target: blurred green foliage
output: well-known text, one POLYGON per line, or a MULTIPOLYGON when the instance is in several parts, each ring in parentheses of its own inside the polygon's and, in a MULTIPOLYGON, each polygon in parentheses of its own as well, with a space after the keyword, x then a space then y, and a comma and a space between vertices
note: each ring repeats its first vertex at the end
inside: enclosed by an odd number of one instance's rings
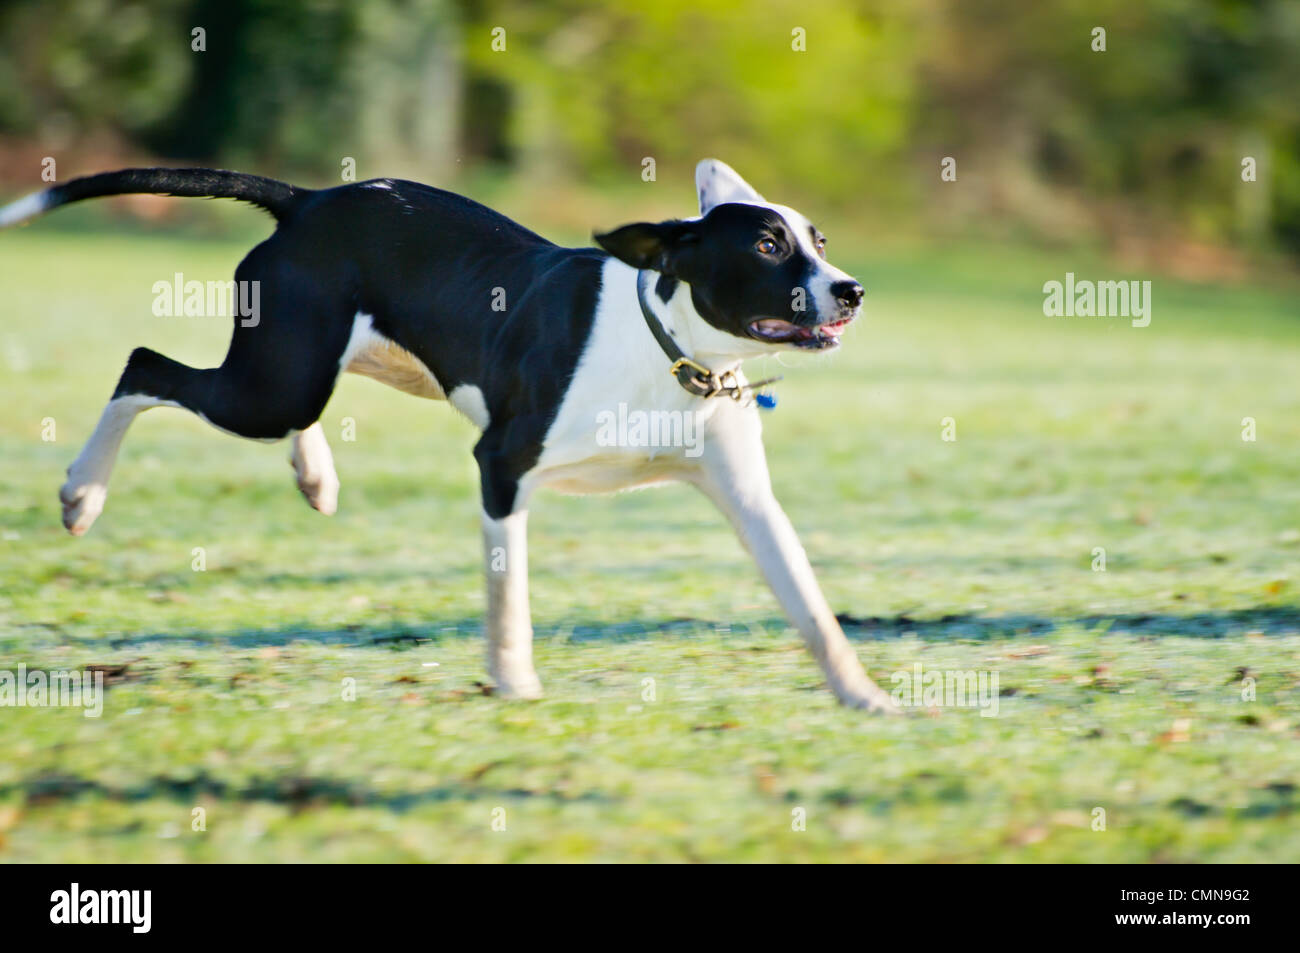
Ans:
POLYGON ((349 155, 369 174, 398 174, 440 181, 483 168, 535 182, 638 182, 647 156, 664 169, 687 168, 702 155, 719 154, 758 182, 780 183, 851 216, 924 207, 960 224, 1003 220, 1066 239, 1144 232, 1257 248, 1300 248, 1300 7, 1292 0, 914 0, 668 0, 630 4, 575 0, 13 0, 0 13, 0 136, 68 154, 106 140, 164 159, 241 165, 269 173, 329 180, 349 155), (956 157, 961 190, 939 180, 939 161, 956 157), (1243 183, 1241 164, 1246 155, 1258 161, 1258 182, 1243 183), (206 30, 204 52, 191 50, 193 28, 206 30), (1094 49, 1097 27, 1105 29, 1105 52, 1094 49))

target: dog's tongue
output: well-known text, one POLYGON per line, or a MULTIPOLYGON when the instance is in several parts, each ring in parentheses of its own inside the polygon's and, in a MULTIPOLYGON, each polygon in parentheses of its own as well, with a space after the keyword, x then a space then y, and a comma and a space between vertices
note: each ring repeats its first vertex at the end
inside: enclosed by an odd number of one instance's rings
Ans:
POLYGON ((762 337, 783 340, 791 339, 795 340, 806 339, 813 335, 811 329, 803 328, 781 319, 771 318, 756 321, 752 326, 762 337))
POLYGON ((759 336, 769 340, 784 341, 804 341, 819 337, 824 338, 838 338, 849 322, 849 318, 839 322, 820 325, 815 328, 802 327, 782 319, 771 318, 755 321, 752 326, 759 336))

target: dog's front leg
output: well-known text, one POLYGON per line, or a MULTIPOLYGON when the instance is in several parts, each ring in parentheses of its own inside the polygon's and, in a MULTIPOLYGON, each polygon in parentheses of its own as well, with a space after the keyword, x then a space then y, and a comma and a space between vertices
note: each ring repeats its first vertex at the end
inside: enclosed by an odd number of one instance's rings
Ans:
POLYGON ((535 698, 541 696, 541 685, 533 667, 532 652, 533 634, 529 606, 527 548, 527 499, 529 494, 513 464, 513 456, 508 450, 508 440, 498 429, 488 428, 473 451, 479 466, 483 506, 482 521, 487 601, 485 628, 489 672, 500 694, 508 697, 535 698))
POLYGON ((487 613, 485 622, 489 672, 500 694, 510 697, 535 698, 541 696, 541 685, 533 666, 532 653, 533 634, 530 615, 527 571, 527 510, 518 510, 500 519, 494 519, 485 512, 482 517, 487 591, 487 613))
POLYGON ((867 676, 820 589, 805 552, 790 521, 772 492, 756 409, 727 404, 715 416, 705 437, 702 464, 693 481, 722 511, 732 523, 743 543, 753 556, 792 624, 798 629, 839 700, 847 706, 889 713, 898 712, 888 695, 867 676))

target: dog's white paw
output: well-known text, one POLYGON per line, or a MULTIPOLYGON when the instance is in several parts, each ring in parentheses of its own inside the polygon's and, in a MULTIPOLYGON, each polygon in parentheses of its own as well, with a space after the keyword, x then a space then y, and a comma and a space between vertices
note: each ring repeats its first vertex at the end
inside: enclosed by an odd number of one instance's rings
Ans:
POLYGON ((535 672, 529 671, 505 675, 494 673, 493 677, 496 687, 496 694, 506 698, 531 700, 541 698, 543 694, 541 683, 535 672))
POLYGON ((836 696, 842 705, 874 714, 897 716, 903 712, 893 701, 890 695, 871 682, 850 688, 842 687, 835 689, 836 696))
POLYGON ((317 421, 303 431, 294 435, 290 457, 290 462, 295 472, 297 485, 307 502, 315 509, 325 515, 332 515, 336 512, 340 483, 334 466, 331 452, 320 425, 317 421))
POLYGON ((337 510, 340 481, 333 472, 323 473, 299 474, 297 482, 298 487, 309 504, 315 509, 325 515, 334 515, 337 510))
POLYGON ((107 485, 101 482, 86 481, 74 476, 70 470, 68 481, 60 488, 59 495, 62 506, 62 521, 66 529, 74 536, 80 536, 86 533, 102 512, 107 497, 107 485))

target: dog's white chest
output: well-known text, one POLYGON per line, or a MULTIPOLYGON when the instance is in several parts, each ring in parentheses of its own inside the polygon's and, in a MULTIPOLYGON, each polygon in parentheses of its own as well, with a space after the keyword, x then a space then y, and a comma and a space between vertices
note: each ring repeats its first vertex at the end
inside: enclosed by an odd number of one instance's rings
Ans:
POLYGON ((604 271, 601 293, 590 338, 545 441, 539 460, 531 475, 540 483, 574 493, 608 492, 678 479, 698 466, 720 401, 702 399, 684 391, 670 373, 670 365, 636 309, 635 272, 614 261, 604 271))

